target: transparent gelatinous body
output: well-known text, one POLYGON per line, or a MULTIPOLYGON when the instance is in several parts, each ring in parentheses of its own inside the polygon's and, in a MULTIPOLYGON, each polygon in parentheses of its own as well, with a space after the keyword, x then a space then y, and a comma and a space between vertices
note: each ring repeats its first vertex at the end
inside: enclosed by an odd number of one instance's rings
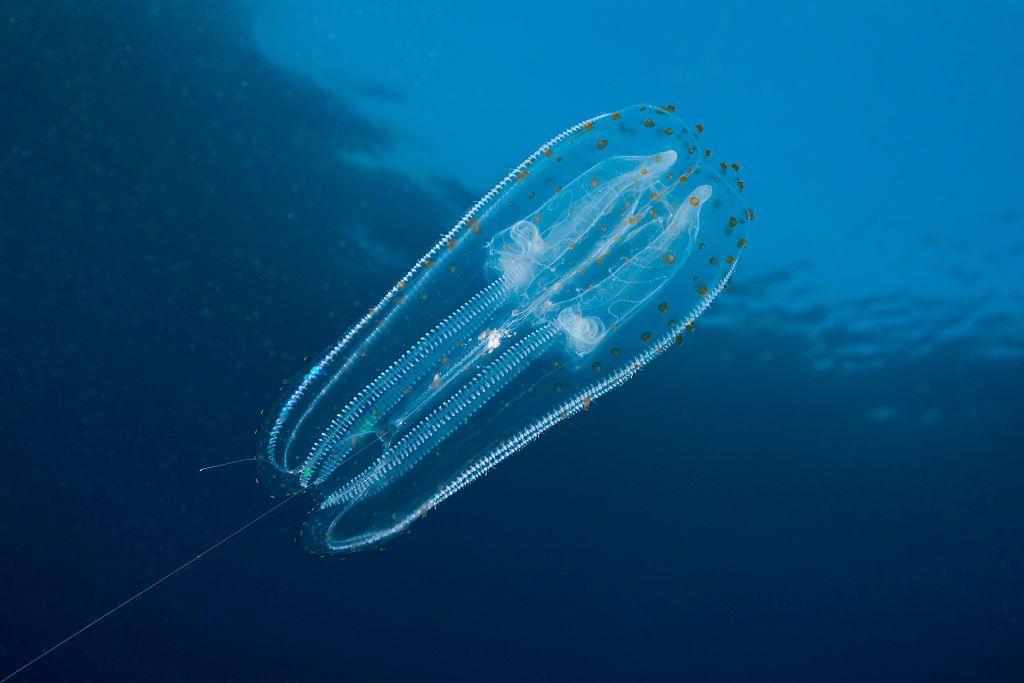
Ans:
POLYGON ((378 544, 407 528, 413 521, 553 426, 625 382, 650 361, 684 338, 695 319, 726 284, 745 242, 752 215, 743 201, 737 166, 717 162, 698 142, 698 133, 666 108, 639 105, 581 123, 549 141, 493 189, 396 284, 383 300, 292 385, 272 414, 259 454, 260 479, 278 492, 312 491, 318 502, 303 531, 310 549, 339 554, 378 544))

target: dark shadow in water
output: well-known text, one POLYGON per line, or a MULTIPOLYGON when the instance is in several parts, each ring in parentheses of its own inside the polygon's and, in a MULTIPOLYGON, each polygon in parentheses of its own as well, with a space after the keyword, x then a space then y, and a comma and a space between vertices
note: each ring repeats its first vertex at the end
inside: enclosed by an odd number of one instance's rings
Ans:
MULTIPOLYGON (((412 181, 398 169, 372 168, 346 160, 371 158, 394 143, 388 132, 344 101, 269 63, 250 39, 246 13, 235 4, 203 0, 122 1, 47 0, 3 9, 0 25, 0 352, 0 437, 6 462, 0 484, 0 528, 6 548, 25 548, 16 565, 8 551, 0 569, 0 673, 106 605, 126 585, 136 585, 267 504, 267 496, 247 476, 195 479, 197 467, 253 454, 259 412, 270 405, 283 379, 301 369, 303 355, 331 342, 466 209, 449 203, 460 192, 455 181, 412 181)), ((73 659, 53 670, 90 675, 73 659)))
MULTIPOLYGON (((399 170, 371 169, 344 160, 346 152, 372 157, 392 144, 387 133, 343 101, 269 64, 248 38, 245 13, 229 4, 193 1, 165 3, 50 1, 3 18, 0 76, 4 91, 0 128, 4 141, 0 163, 0 202, 3 344, 12 351, 17 373, 2 380, 4 406, 18 410, 25 399, 46 400, 54 373, 98 385, 106 375, 167 365, 166 347, 203 347, 213 343, 232 347, 227 366, 221 357, 207 368, 219 374, 294 343, 325 345, 458 216, 449 200, 463 197, 454 181, 437 182, 438 191, 408 179, 399 170), (102 367, 89 367, 89 358, 102 358, 102 367)), ((272 356, 280 372, 294 371, 297 359, 283 348, 272 356)))

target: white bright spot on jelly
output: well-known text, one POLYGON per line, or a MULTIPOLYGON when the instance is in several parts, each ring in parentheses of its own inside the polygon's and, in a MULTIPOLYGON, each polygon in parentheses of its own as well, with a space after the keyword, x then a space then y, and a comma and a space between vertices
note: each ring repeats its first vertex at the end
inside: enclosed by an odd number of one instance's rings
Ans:
POLYGON ((722 289, 747 242, 750 220, 737 171, 707 160, 690 127, 668 108, 636 106, 586 122, 557 136, 494 188, 447 234, 413 267, 372 311, 313 365, 276 407, 259 455, 260 479, 279 492, 311 491, 319 502, 302 531, 306 544, 316 552, 342 553, 370 547, 395 536, 421 516, 557 423, 583 410, 675 344, 722 289))
POLYGON ((484 345, 487 353, 491 353, 500 346, 502 338, 508 334, 503 330, 495 330, 487 330, 480 335, 479 339, 484 342, 484 345))
POLYGON ((555 318, 555 323, 559 329, 567 335, 570 345, 578 355, 585 355, 589 353, 599 344, 606 334, 606 329, 604 324, 598 316, 584 316, 577 308, 563 308, 555 318))

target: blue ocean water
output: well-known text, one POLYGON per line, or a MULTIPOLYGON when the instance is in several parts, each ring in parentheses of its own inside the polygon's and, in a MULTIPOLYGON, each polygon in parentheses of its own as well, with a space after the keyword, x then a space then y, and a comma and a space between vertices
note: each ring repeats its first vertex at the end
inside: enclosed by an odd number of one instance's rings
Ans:
POLYGON ((717 155, 741 162, 757 224, 732 285, 700 320, 691 340, 437 509, 388 547, 339 560, 314 557, 293 541, 310 504, 294 500, 21 674, 19 680, 1020 680, 1024 675, 1024 434, 1024 214, 1015 180, 1024 148, 1019 4, 1013 2, 627 6, 611 3, 457 4, 151 0, 4 3, 0 15, 0 472, 0 677, 275 505, 246 463, 199 473, 198 468, 255 455, 258 427, 289 377, 357 320, 475 200, 547 138, 584 118, 639 102, 673 103, 688 120, 702 122, 717 155))

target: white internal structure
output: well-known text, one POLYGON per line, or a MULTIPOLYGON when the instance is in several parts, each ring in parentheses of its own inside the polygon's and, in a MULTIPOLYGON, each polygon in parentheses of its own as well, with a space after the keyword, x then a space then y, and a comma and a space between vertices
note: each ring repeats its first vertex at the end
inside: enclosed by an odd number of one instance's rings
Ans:
POLYGON ((614 156, 588 169, 565 188, 556 189, 555 194, 527 218, 519 220, 492 240, 490 249, 507 290, 522 299, 521 311, 548 322, 564 333, 568 344, 580 357, 594 351, 614 325, 623 322, 639 304, 655 294, 684 263, 699 235, 701 206, 713 195, 711 185, 700 185, 687 195, 677 191, 682 185, 671 171, 678 157, 676 151, 668 150, 652 156, 614 156))

